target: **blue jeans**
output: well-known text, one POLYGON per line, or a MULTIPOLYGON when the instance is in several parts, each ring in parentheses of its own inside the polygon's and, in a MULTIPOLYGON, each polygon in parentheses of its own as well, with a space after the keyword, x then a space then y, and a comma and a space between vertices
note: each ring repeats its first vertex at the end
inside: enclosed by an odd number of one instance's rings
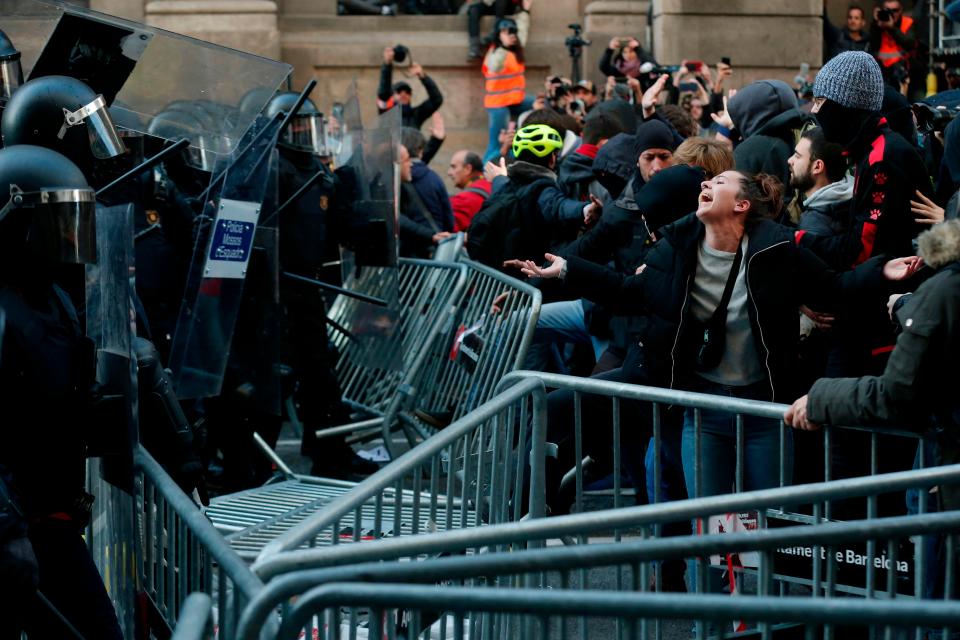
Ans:
MULTIPOLYGON (((701 493, 697 495, 695 477, 695 445, 696 435, 694 409, 686 409, 684 415, 682 441, 682 462, 688 494, 691 498, 732 493, 735 488, 737 452, 736 414, 721 411, 701 410, 700 446, 701 450, 701 493)), ((744 416, 743 490, 747 491, 778 487, 780 483, 780 424, 778 420, 744 416)), ((692 391, 736 398, 755 399, 769 399, 769 383, 765 381, 744 387, 727 387, 696 376, 688 388, 692 391)), ((792 431, 786 430, 784 438, 786 460, 785 479, 788 484, 792 478, 793 458, 792 431)), ((717 593, 723 588, 719 571, 708 572, 707 591, 717 593)), ((688 589, 692 592, 696 591, 696 561, 688 560, 688 589)), ((693 530, 696 534, 696 521, 693 530)))
POLYGON ((487 109, 488 119, 488 146, 483 158, 483 162, 492 161, 497 162, 501 154, 499 136, 501 130, 507 129, 511 118, 516 119, 521 114, 531 108, 533 103, 533 98, 527 96, 522 103, 505 107, 487 109))
POLYGON ((594 308, 595 304, 583 299, 547 303, 542 306, 533 337, 533 343, 590 343, 593 348, 595 358, 599 359, 610 341, 595 337, 589 331, 586 318, 588 313, 594 308))
MULTIPOLYGON (((701 410, 701 496, 696 495, 694 467, 695 463, 695 432, 694 409, 686 409, 684 416, 682 443, 682 459, 687 490, 690 497, 700 497, 734 492, 736 464, 736 415, 722 411, 701 410)), ((743 490, 747 491, 777 487, 780 483, 780 424, 777 420, 744 416, 744 461, 743 490)), ((692 391, 737 398, 756 399, 769 397, 769 385, 766 381, 745 387, 730 387, 713 383, 697 376, 692 391)), ((785 478, 788 484, 792 478, 793 458, 792 433, 787 430, 785 436, 786 460, 785 478)))

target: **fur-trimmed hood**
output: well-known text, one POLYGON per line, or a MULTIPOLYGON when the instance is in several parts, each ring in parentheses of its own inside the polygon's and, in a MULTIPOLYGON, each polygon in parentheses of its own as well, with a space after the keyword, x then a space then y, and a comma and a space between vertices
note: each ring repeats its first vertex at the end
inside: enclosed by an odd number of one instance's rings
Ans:
POLYGON ((956 261, 960 260, 960 220, 946 220, 920 235, 918 239, 919 253, 926 264, 935 269, 942 267, 956 261))

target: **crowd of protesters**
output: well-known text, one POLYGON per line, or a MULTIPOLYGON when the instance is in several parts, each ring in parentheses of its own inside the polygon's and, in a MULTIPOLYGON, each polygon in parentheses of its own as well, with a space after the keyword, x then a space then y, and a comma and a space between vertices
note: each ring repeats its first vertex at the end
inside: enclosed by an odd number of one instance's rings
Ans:
MULTIPOLYGON (((960 414, 937 370, 958 352, 950 327, 960 309, 955 272, 960 249, 958 206, 960 127, 946 123, 918 130, 908 97, 924 96, 928 89, 921 43, 899 0, 884 0, 873 7, 850 6, 842 30, 824 20, 825 66, 813 77, 799 77, 795 85, 771 79, 731 88, 732 60, 663 67, 633 37, 613 37, 599 60, 605 86, 549 75, 541 86, 526 75, 524 53, 532 1, 471 3, 468 56, 481 62, 489 133, 486 151, 458 149, 446 172, 458 193, 446 199, 439 178, 422 158, 429 144, 417 131, 443 99, 420 67, 416 68, 429 99, 412 108, 410 86, 381 80, 381 109, 394 101, 404 105, 405 186, 400 241, 408 255, 428 255, 432 245, 463 231, 469 256, 517 278, 532 278, 545 297, 526 368, 792 404, 785 420, 799 431, 786 439, 786 480, 816 480, 816 465, 793 465, 794 455, 823 461, 822 444, 801 433, 823 424, 892 422, 921 430, 936 426, 948 434, 960 424, 960 414), (482 36, 478 24, 481 15, 495 15, 494 32, 482 36)), ((660 455, 666 499, 729 492, 734 483, 736 427, 732 414, 703 410, 698 429, 692 411, 664 410, 666 429, 660 452, 648 451, 650 408, 624 402, 621 411, 635 432, 623 440, 621 462, 642 503, 652 496, 651 455, 660 455), (693 487, 694 448, 703 452, 701 481, 693 487)), ((550 394, 548 439, 559 447, 547 467, 548 504, 553 513, 566 512, 572 499, 560 480, 574 465, 572 393, 550 394)), ((781 482, 780 429, 776 420, 746 419, 744 489, 772 488, 781 482)), ((863 436, 837 436, 831 455, 834 478, 867 473, 863 436)), ((584 435, 583 450, 594 467, 587 475, 601 477, 613 468, 611 437, 596 430, 584 435)), ((879 463, 882 469, 910 469, 915 453, 881 440, 879 463)), ((583 410, 602 421, 611 405, 599 401, 583 410)), ((949 462, 958 447, 948 442, 939 450, 949 462)), ((939 69, 939 87, 949 89, 949 78, 939 69)))

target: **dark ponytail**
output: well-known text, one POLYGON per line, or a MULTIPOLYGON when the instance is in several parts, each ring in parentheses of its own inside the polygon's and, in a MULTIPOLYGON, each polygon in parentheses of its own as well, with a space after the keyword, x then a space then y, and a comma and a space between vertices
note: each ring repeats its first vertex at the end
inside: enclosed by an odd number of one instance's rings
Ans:
POLYGON ((749 201, 751 205, 747 215, 747 223, 764 218, 775 219, 779 217, 783 204, 783 189, 781 181, 777 177, 767 174, 742 174, 740 197, 749 201))

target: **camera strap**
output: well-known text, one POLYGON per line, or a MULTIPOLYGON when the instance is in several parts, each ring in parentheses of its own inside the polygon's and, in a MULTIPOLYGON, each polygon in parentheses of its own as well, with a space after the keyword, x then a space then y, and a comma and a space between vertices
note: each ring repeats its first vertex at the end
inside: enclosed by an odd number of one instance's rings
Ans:
POLYGON ((742 237, 738 243, 738 247, 719 303, 710 320, 710 326, 715 327, 722 327, 726 322, 727 308, 738 276, 743 254, 742 243, 742 237))

